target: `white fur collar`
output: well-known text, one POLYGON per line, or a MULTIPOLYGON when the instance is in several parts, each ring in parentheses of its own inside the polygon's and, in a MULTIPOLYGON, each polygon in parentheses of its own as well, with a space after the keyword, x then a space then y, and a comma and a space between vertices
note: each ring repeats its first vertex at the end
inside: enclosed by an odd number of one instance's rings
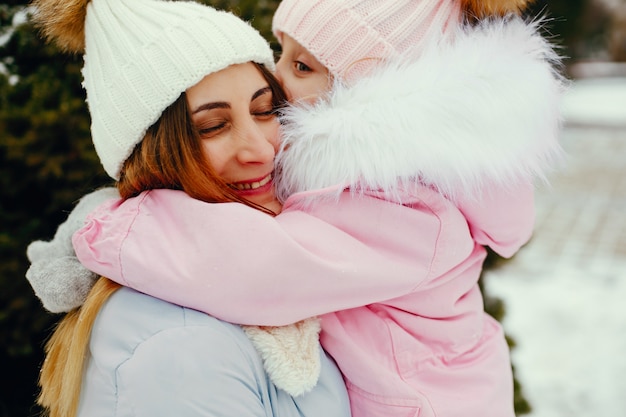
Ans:
POLYGON ((559 105, 565 82, 554 67, 560 62, 551 46, 538 32, 538 24, 524 22, 518 18, 487 22, 477 27, 462 29, 453 44, 428 48, 417 62, 392 62, 380 71, 352 86, 335 85, 327 98, 312 105, 293 105, 285 111, 283 130, 283 147, 276 160, 280 172, 277 190, 282 200, 296 192, 315 190, 338 185, 395 191, 398 184, 418 178, 449 196, 476 192, 484 183, 496 181, 500 183, 542 175, 561 151, 557 140, 561 123, 559 105))

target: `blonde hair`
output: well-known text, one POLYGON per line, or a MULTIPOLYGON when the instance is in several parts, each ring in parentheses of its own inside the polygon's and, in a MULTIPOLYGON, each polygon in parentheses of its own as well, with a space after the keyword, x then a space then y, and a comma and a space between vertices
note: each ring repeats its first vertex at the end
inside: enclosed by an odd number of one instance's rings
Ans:
POLYGON ((121 286, 106 278, 100 278, 90 292, 84 304, 80 307, 66 314, 64 318, 60 321, 45 348, 46 357, 40 373, 39 382, 41 390, 36 402, 45 409, 45 414, 51 417, 72 417, 76 415, 82 382, 83 373, 93 324, 102 306, 117 289, 121 286))

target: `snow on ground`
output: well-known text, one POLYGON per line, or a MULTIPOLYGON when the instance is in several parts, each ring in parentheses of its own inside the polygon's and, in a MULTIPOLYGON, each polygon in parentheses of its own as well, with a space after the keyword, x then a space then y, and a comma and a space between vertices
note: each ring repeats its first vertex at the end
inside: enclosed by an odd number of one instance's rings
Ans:
POLYGON ((626 310, 623 299, 626 294, 626 275, 610 274, 594 276, 575 268, 563 268, 551 274, 537 274, 533 276, 502 271, 490 286, 490 290, 504 299, 507 307, 506 330, 515 338, 517 345, 513 350, 513 362, 524 393, 533 408, 532 417, 620 417, 626 415, 626 357, 626 310))
POLYGON ((566 98, 562 112, 567 123, 562 139, 568 158, 566 167, 553 177, 550 187, 539 188, 537 196, 537 224, 534 238, 511 261, 486 275, 486 284, 490 294, 503 298, 507 311, 503 324, 506 330, 518 343, 511 353, 525 395, 533 408, 532 417, 626 417, 626 78, 614 78, 576 80, 566 98))
POLYGON ((586 123, 597 124, 603 124, 609 126, 621 125, 623 128, 626 121, 626 78, 610 77, 602 79, 585 79, 576 81, 566 95, 566 98, 563 104, 563 114, 566 119, 582 124, 586 123))

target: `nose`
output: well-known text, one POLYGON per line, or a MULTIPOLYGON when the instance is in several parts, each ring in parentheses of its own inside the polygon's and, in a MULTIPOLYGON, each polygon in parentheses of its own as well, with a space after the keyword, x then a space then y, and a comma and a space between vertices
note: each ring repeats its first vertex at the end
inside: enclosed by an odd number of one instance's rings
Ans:
POLYGON ((286 85, 284 76, 285 74, 284 69, 286 64, 281 55, 281 57, 276 64, 275 74, 274 72, 275 77, 283 89, 284 92, 288 101, 291 101, 291 95, 286 85))
MULTIPOLYGON (((251 119, 240 129, 239 133, 237 153, 237 160, 242 164, 267 164, 273 162, 276 152, 274 144, 277 143, 277 128, 262 125, 251 119)), ((265 124, 271 123, 266 121, 265 124)))
POLYGON ((282 55, 278 60, 275 65, 275 72, 274 74, 276 78, 281 85, 283 85, 283 78, 282 69, 284 65, 284 60, 282 55))

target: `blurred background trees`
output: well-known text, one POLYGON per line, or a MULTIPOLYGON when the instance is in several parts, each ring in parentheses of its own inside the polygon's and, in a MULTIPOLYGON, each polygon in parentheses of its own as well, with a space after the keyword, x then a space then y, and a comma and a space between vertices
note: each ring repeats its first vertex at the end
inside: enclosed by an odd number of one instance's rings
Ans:
MULTIPOLYGON (((28 264, 25 254, 27 244, 36 239, 49 240, 79 198, 86 193, 110 182, 100 165, 90 140, 88 115, 81 83, 81 57, 61 54, 54 47, 43 44, 29 23, 25 0, 13 0, 0 4, 0 279, 0 417, 22 417, 38 415, 41 411, 33 404, 37 392, 36 383, 45 339, 59 317, 45 312, 24 277, 28 264)), ((549 17, 547 29, 554 43, 561 45, 567 69, 575 62, 583 60, 601 60, 626 61, 626 5, 623 0, 561 0, 557 1, 536 1, 528 12, 530 16, 545 14, 549 17)), ((270 31, 271 16, 280 0, 205 0, 208 4, 230 10, 248 20, 276 47, 270 31)), ((505 313, 502 303, 486 295, 487 310, 498 319, 505 313)), ((516 406, 520 415, 529 408, 520 394, 516 406)), ((496 267, 499 260, 490 258, 489 266, 496 267)))

